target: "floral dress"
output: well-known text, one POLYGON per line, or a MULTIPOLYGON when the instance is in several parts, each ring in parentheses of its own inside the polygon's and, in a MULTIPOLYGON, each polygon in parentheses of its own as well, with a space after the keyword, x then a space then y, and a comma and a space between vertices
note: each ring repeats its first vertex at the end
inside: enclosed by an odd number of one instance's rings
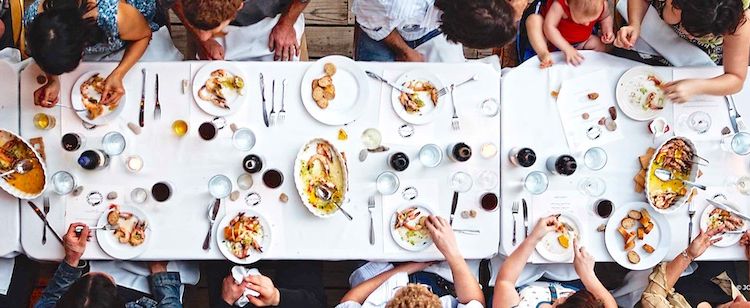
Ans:
MULTIPOLYGON (((670 25, 677 34, 684 39, 700 48, 717 64, 722 64, 723 58, 723 35, 716 35, 710 34, 698 37, 692 35, 683 28, 681 24, 677 24, 675 25, 670 25)), ((666 0, 649 0, 649 2, 657 11, 663 20, 663 13, 666 6, 666 0)), ((742 0, 744 9, 747 10, 750 6, 750 0, 742 0)))
MULTIPOLYGON (((103 41, 97 42, 85 48, 84 54, 104 54, 113 53, 125 47, 125 42, 121 39, 117 22, 118 6, 120 0, 98 0, 97 5, 98 15, 97 24, 104 35, 103 41)), ((156 0, 127 0, 126 3, 134 7, 144 16, 152 31, 156 31, 160 28, 154 21, 154 17, 156 13, 156 0)), ((43 0, 35 0, 28 8, 25 13, 23 21, 25 27, 29 27, 38 14, 38 10, 43 0)))

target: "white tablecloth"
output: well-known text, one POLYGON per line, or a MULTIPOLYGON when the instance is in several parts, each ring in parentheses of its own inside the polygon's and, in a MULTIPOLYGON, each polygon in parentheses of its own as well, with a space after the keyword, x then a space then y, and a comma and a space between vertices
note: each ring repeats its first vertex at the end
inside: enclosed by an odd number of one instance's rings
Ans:
MULTIPOLYGON (((432 249, 419 253, 411 253, 404 250, 393 252, 385 248, 392 240, 389 232, 382 229, 382 206, 380 197, 376 198, 377 207, 375 211, 376 243, 372 246, 368 243, 369 225, 367 198, 376 193, 374 181, 377 175, 386 169, 386 154, 371 154, 363 164, 356 158, 362 147, 359 137, 365 128, 376 127, 383 130, 395 130, 403 124, 390 107, 390 96, 383 97, 380 83, 369 79, 370 98, 365 116, 342 128, 350 135, 347 141, 337 141, 338 128, 317 123, 300 103, 300 81, 309 63, 236 63, 245 73, 247 99, 240 109, 226 121, 251 128, 257 136, 257 142, 252 152, 244 153, 232 148, 230 128, 222 129, 215 140, 206 143, 197 136, 198 125, 213 118, 198 109, 190 94, 180 94, 180 83, 200 69, 204 62, 183 62, 178 63, 138 63, 126 77, 127 106, 118 122, 88 132, 80 127, 80 120, 71 112, 58 113, 63 128, 44 132, 34 129, 30 120, 36 109, 30 102, 38 69, 32 65, 22 73, 22 132, 25 137, 45 136, 50 171, 70 170, 85 188, 83 193, 98 191, 105 195, 112 190, 119 193, 118 203, 129 203, 129 192, 136 187, 150 188, 156 181, 167 180, 173 184, 175 192, 171 200, 161 204, 150 202, 140 206, 150 217, 152 246, 137 259, 146 260, 175 259, 223 259, 213 238, 210 251, 201 250, 201 246, 208 227, 207 206, 212 199, 207 190, 208 179, 215 174, 224 174, 234 181, 242 173, 241 160, 248 153, 258 153, 265 159, 264 168, 278 168, 286 177, 281 189, 271 190, 263 186, 260 176, 254 176, 255 185, 236 202, 223 201, 226 210, 245 209, 244 197, 250 190, 261 194, 262 203, 252 209, 261 213, 270 222, 273 240, 266 257, 272 259, 323 259, 422 260, 441 259, 440 254, 432 249), (293 160, 302 144, 315 137, 325 137, 348 156, 351 189, 344 207, 355 217, 351 223, 339 214, 325 220, 315 217, 304 208, 294 186, 292 175, 293 160), (59 147, 59 136, 71 130, 86 134, 88 146, 98 143, 101 136, 111 130, 122 131, 129 143, 125 153, 136 153, 144 159, 144 169, 137 175, 126 173, 121 157, 114 157, 107 170, 87 173, 75 164, 75 159, 81 152, 64 152, 59 147), (285 125, 267 128, 262 124, 258 72, 264 72, 270 109, 271 79, 277 79, 277 104, 280 104, 280 80, 287 77, 286 102, 287 119, 285 125), (126 122, 136 122, 141 88, 141 71, 145 67, 149 72, 146 95, 146 125, 142 134, 137 136, 126 128, 126 122), (153 74, 159 72, 161 87, 162 119, 158 123, 152 120, 153 96, 153 74), (177 118, 189 120, 189 134, 180 140, 172 135, 169 125, 177 118), (286 205, 276 200, 282 191, 291 197, 286 205)), ((430 141, 443 147, 457 141, 467 142, 476 152, 467 164, 444 162, 439 168, 425 169, 418 161, 417 154, 422 143, 405 141, 401 144, 387 144, 407 153, 413 161, 409 169, 399 174, 402 190, 424 178, 435 179, 438 195, 422 195, 414 202, 430 202, 440 216, 449 216, 452 193, 447 178, 455 171, 466 171, 476 179, 482 170, 500 170, 497 157, 489 160, 481 158, 478 149, 485 142, 499 143, 499 117, 483 117, 479 111, 480 102, 489 97, 499 98, 499 75, 485 64, 406 64, 360 63, 361 67, 381 74, 385 71, 429 70, 440 76, 444 84, 462 81, 478 72, 481 79, 455 90, 462 129, 459 134, 450 129, 450 108, 445 108, 433 124, 415 128, 417 132, 428 132, 436 137, 430 141)), ((471 191, 461 195, 457 214, 466 209, 477 209, 479 217, 469 220, 456 218, 455 228, 481 229, 481 235, 457 234, 460 248, 466 258, 484 258, 496 254, 499 240, 499 211, 487 213, 481 210, 478 201, 483 191, 475 186, 471 191)), ((62 247, 41 246, 39 241, 41 229, 39 220, 28 207, 21 207, 23 224, 22 245, 30 256, 37 259, 60 259, 63 255, 62 247)), ((53 196, 50 222, 61 234, 72 220, 65 214, 74 207, 86 207, 83 196, 63 198, 53 196)), ((83 63, 77 70, 61 77, 61 104, 70 104, 69 92, 76 79, 84 72, 94 69, 111 70, 115 64, 83 63)), ((84 255, 84 259, 110 259, 93 241, 84 255)), ((90 224, 105 207, 99 205, 84 219, 90 224)), ((451 103, 447 96, 440 102, 451 103)))
MULTIPOLYGON (((513 216, 511 212, 512 202, 525 198, 529 205, 530 231, 539 217, 533 214, 549 211, 545 204, 533 204, 534 198, 524 191, 521 185, 523 179, 528 172, 536 170, 547 172, 544 166, 547 157, 569 152, 554 100, 550 97, 550 80, 560 80, 559 76, 579 76, 604 69, 608 79, 600 81, 613 93, 618 79, 626 70, 640 63, 595 52, 584 52, 585 62, 578 68, 559 64, 548 70, 540 70, 536 58, 503 76, 502 91, 503 108, 501 129, 504 133, 501 142, 502 197, 504 202, 501 208, 501 253, 507 255, 515 249, 512 244, 513 216), (507 158, 510 150, 518 146, 532 148, 537 154, 537 162, 530 168, 513 167, 507 158)), ((636 201, 645 202, 645 195, 634 192, 633 178, 640 168, 637 157, 643 154, 649 146, 657 146, 664 138, 653 143, 645 122, 636 122, 626 117, 618 108, 618 128, 626 136, 623 140, 603 146, 608 155, 608 162, 605 168, 599 171, 591 171, 583 166, 583 153, 572 153, 579 163, 578 169, 572 177, 549 176, 550 182, 547 194, 562 190, 577 190, 578 181, 587 176, 595 176, 606 180, 606 192, 602 197, 613 201, 616 206, 636 201)), ((727 186, 727 178, 748 175, 748 158, 722 152, 717 136, 711 140, 695 140, 699 153, 711 162, 710 166, 699 168, 705 174, 699 179, 699 183, 729 192, 737 204, 746 207, 750 198, 731 191, 727 186)), ((584 197, 585 203, 575 205, 578 218, 582 221, 585 240, 584 244, 597 261, 613 261, 606 249, 603 234, 594 230, 601 224, 607 222, 593 213, 593 204, 598 198, 584 197)), ((688 224, 687 205, 667 217, 671 230, 672 241, 666 258, 671 259, 687 247, 688 241, 688 224)), ((744 252, 739 246, 725 248, 710 247, 700 259, 705 260, 745 260, 744 252)), ((676 75, 714 76, 720 68, 680 69, 682 68, 654 67, 655 71, 669 81, 676 75)), ((707 203, 698 201, 710 197, 704 192, 696 197, 693 237, 697 235, 700 215, 707 203)), ((740 114, 746 115, 750 111, 741 103, 750 98, 750 91, 744 90, 735 96, 740 114)), ((524 239, 522 208, 516 218, 518 243, 524 239)), ((673 105, 668 104, 661 115, 674 127, 673 105)), ((714 125, 728 124, 728 112, 713 114, 714 125)), ((535 252, 530 261, 534 263, 549 263, 535 252)), ((564 63, 561 54, 556 53, 554 58, 556 63, 564 63)), ((726 109, 722 97, 716 102, 726 109)))
MULTIPOLYGON (((3 93, 3 97, 0 101, 0 129, 8 130, 18 134, 19 128, 18 89, 18 75, 19 65, 4 60, 0 60, 0 75, 4 79, 0 84, 0 93, 3 93)), ((0 256, 11 256, 21 251, 20 242, 20 216, 18 199, 0 190, 0 225, 3 226, 3 235, 0 241, 0 256)), ((38 230, 41 232, 41 225, 38 230)))

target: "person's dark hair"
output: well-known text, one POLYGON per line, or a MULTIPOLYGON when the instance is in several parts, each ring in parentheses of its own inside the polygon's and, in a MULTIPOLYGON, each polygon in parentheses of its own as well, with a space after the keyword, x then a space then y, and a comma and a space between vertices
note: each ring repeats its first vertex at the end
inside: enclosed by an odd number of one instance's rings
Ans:
POLYGON ((125 304, 117 294, 117 287, 110 279, 100 274, 90 274, 82 277, 72 284, 68 290, 57 302, 55 307, 62 308, 124 308, 125 304))
POLYGON ((434 5, 443 12, 441 19, 442 23, 441 28, 448 40, 460 43, 467 47, 480 49, 502 47, 513 40, 517 32, 516 23, 514 19, 514 10, 506 0, 475 0, 469 1, 447 0, 436 0, 434 5))
POLYGON ((557 306, 559 308, 604 308, 603 304, 597 299, 591 293, 586 290, 580 290, 575 293, 567 298, 564 303, 557 306))
POLYGON ((79 4, 76 0, 45 0, 43 6, 43 12, 37 15, 28 28, 27 39, 27 45, 30 55, 40 67, 44 71, 49 74, 58 75, 74 70, 80 63, 85 47, 91 42, 99 40, 102 35, 95 18, 83 18, 84 14, 93 8, 84 0, 79 4))
POLYGON ((681 10, 681 26, 689 33, 698 37, 710 34, 717 35, 722 35, 733 34, 737 29, 740 24, 744 22, 744 9, 742 0, 673 0, 672 3, 675 8, 681 10))

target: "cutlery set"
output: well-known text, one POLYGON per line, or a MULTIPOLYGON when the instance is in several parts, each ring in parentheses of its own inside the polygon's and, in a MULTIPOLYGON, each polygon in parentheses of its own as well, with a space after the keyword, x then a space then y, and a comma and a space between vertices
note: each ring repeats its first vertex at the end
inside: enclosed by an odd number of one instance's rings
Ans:
MULTIPOLYGON (((141 128, 145 126, 145 105, 146 85, 147 71, 145 68, 141 70, 142 74, 142 89, 140 102, 139 107, 139 113, 138 124, 141 128)), ((153 118, 156 122, 161 119, 161 107, 159 99, 159 75, 158 72, 155 76, 155 101, 153 118)))
POLYGON ((525 233, 524 234, 524 238, 528 237, 529 232, 528 209, 527 204, 525 199, 521 199, 521 201, 513 201, 511 212, 512 210, 513 224, 513 231, 512 244, 514 247, 517 243, 517 224, 516 217, 519 213, 519 207, 523 207, 523 224, 525 233))
POLYGON ((261 92, 262 106, 263 120, 266 127, 274 126, 277 124, 282 124, 285 120, 286 116, 285 105, 285 90, 287 83, 287 79, 282 79, 281 84, 282 89, 281 106, 280 110, 277 113, 275 109, 276 107, 275 99, 276 95, 276 79, 272 80, 271 89, 272 90, 271 97, 271 105, 272 103, 270 114, 267 110, 267 100, 265 96, 265 81, 264 76, 261 72, 259 75, 260 81, 260 88, 261 92))

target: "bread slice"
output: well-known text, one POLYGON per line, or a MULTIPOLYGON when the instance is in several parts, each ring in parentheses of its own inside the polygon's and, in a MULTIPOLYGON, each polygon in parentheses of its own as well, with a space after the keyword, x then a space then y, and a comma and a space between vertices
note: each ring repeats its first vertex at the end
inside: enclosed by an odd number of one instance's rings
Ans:
POLYGON ((633 264, 637 264, 639 263, 641 258, 640 257, 635 251, 629 251, 627 254, 628 261, 633 264))

